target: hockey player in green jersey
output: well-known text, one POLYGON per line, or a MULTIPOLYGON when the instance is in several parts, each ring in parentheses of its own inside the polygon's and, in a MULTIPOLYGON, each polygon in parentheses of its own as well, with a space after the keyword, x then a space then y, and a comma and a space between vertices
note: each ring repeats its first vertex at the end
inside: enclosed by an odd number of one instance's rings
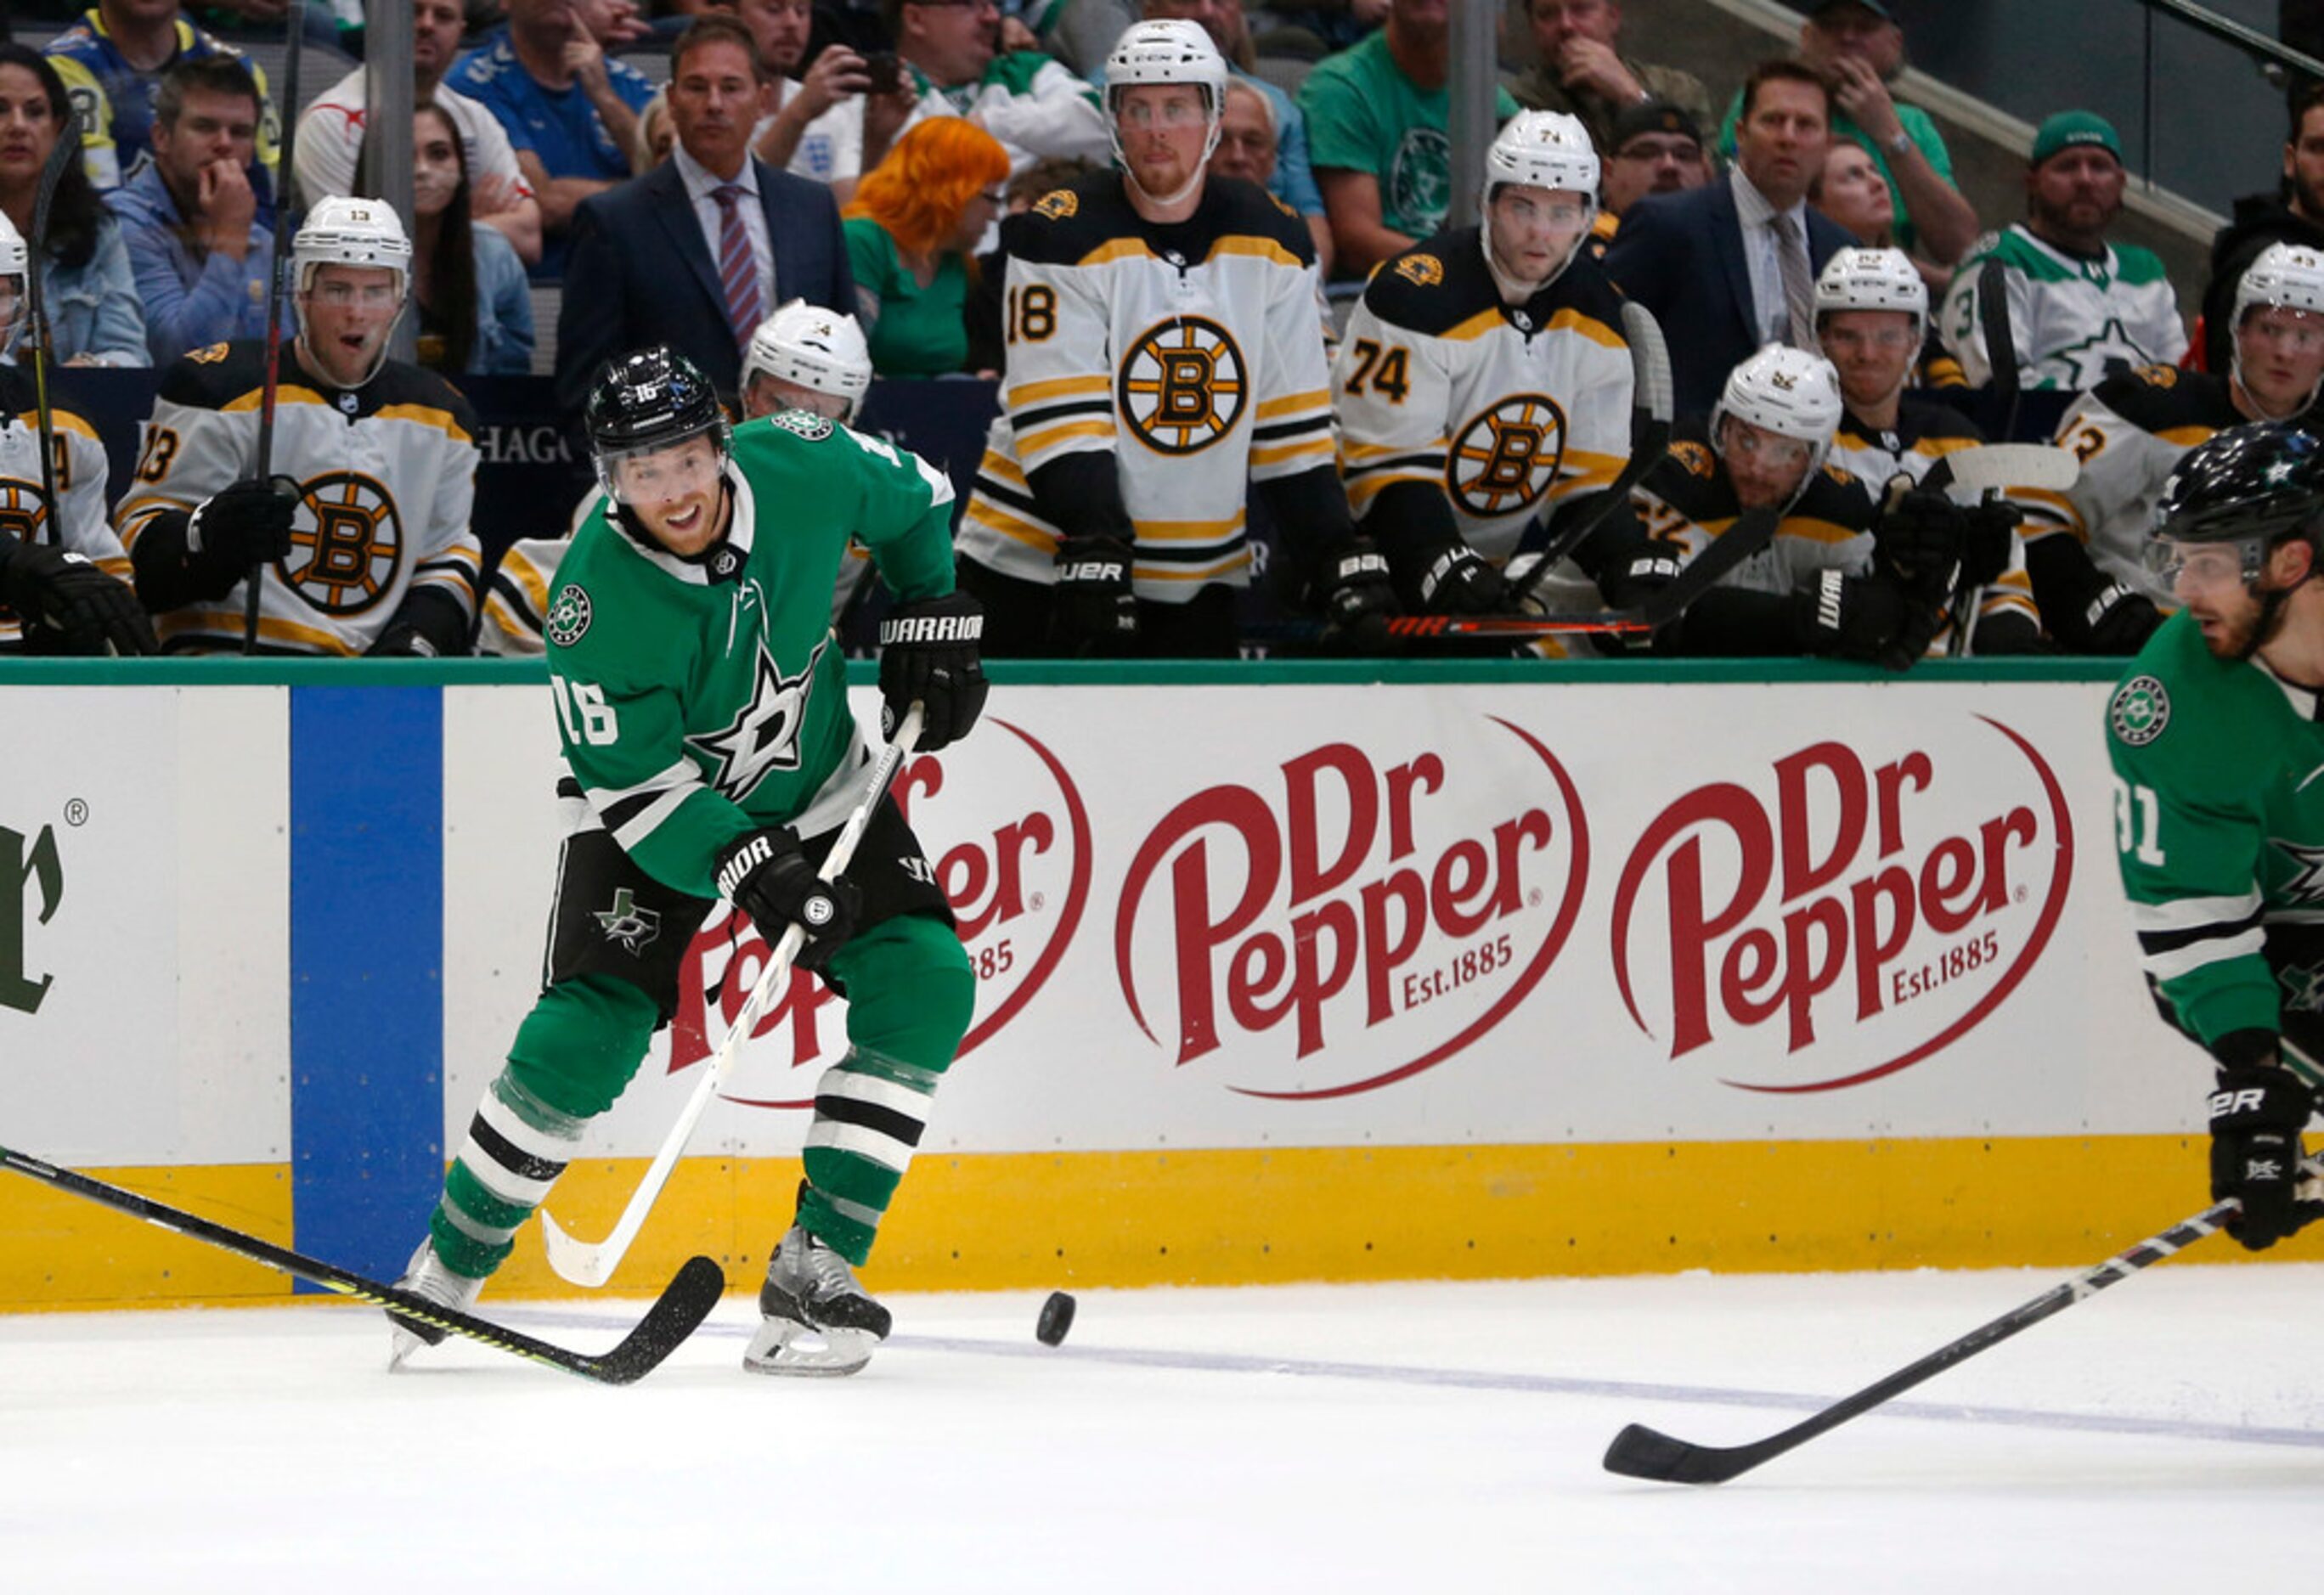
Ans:
MULTIPOLYGON (((847 996, 850 1050, 818 1083, 796 1222, 776 1248, 760 1298, 764 1321, 743 1357, 753 1372, 852 1373, 887 1333, 890 1315, 855 1282, 972 1013, 974 982, 934 872, 891 798, 880 804, 845 879, 825 883, 816 871, 860 794, 869 754, 844 698, 844 670, 829 630, 830 596, 851 534, 867 546, 899 603, 883 627, 880 684, 890 731, 915 701, 925 708, 919 750, 936 751, 970 729, 984 700, 978 606, 953 587, 946 477, 829 419, 791 410, 729 431, 706 379, 682 357, 659 348, 618 359, 597 376, 584 412, 606 501, 585 521, 558 567, 546 616, 547 658, 569 776, 558 784, 569 825, 552 913, 547 984, 477 1111, 404 1286, 465 1309, 574 1153, 586 1122, 611 1106, 677 1007, 679 961, 716 897, 727 897, 771 943, 793 925, 807 937, 797 961, 847 996)), ((396 1320, 396 1360, 441 1333, 396 1320)))
POLYGON ((2324 585, 2318 580, 2324 541, 2324 442, 2285 424, 2262 423, 2223 431, 2186 456, 2166 486, 2146 548, 2148 568, 2183 607, 2145 643, 2107 706, 2119 861, 2149 982, 2164 1017, 2213 1054, 2218 1077, 2209 1104, 2213 1199, 2240 1198, 2243 1212, 2227 1226, 2248 1249, 2262 1249, 2324 1213, 2324 1203, 2301 1194, 2297 1169, 2324 1059, 2324 585))

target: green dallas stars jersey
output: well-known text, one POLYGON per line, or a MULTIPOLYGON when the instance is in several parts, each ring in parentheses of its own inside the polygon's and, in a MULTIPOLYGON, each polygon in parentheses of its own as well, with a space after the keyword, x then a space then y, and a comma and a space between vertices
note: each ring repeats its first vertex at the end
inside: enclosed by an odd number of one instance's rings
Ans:
POLYGON ((2283 682, 2256 662, 2221 661, 2209 653, 2192 618, 2182 612, 2162 626, 2137 656, 2109 703, 2107 716, 2119 862, 2149 981, 2185 1029, 2208 1046, 2237 1029, 2291 1033, 2286 1062, 2311 1050, 2324 1015, 2324 976, 2307 967, 2324 925, 2324 724, 2319 724, 2319 694, 2283 682))
POLYGON ((715 856, 729 841, 778 822, 810 836, 839 825, 854 803, 862 742, 846 703, 844 664, 830 629, 830 600, 851 534, 867 545, 890 588, 905 599, 940 596, 953 590, 949 480, 917 456, 805 412, 790 411, 736 428, 726 478, 734 503, 729 539, 697 563, 647 548, 610 521, 605 504, 590 512, 558 566, 545 620, 546 651, 566 761, 599 821, 647 874, 686 893, 715 898, 715 856))

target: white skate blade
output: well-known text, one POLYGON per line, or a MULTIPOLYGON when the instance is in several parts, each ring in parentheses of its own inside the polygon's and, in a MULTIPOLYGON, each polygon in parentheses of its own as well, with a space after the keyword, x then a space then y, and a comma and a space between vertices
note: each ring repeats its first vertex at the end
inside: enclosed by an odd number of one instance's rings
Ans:
POLYGON ((854 1374, 867 1364, 879 1341, 870 1331, 835 1328, 820 1331, 787 1319, 765 1318, 744 1353, 743 1367, 752 1373, 804 1377, 837 1377, 854 1374))
POLYGON ((401 1369, 410 1357, 415 1352, 426 1349, 429 1342, 391 1320, 392 1342, 387 1368, 392 1373, 401 1369))

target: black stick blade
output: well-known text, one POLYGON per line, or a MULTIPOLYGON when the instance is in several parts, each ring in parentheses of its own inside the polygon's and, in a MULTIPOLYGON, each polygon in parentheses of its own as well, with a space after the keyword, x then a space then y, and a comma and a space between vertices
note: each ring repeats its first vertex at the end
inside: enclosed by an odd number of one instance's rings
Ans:
POLYGON ((725 1291, 726 1277, 712 1258, 698 1254, 688 1260, 631 1333, 616 1347, 595 1360, 592 1377, 617 1386, 633 1383, 659 1365, 683 1342, 718 1304, 725 1291))
POLYGON ((1633 1423, 1624 1427, 1610 1443, 1602 1462, 1607 1471, 1659 1482, 1715 1484, 1726 1481, 1757 1463, 1756 1447, 1724 1449, 1698 1446, 1633 1423))

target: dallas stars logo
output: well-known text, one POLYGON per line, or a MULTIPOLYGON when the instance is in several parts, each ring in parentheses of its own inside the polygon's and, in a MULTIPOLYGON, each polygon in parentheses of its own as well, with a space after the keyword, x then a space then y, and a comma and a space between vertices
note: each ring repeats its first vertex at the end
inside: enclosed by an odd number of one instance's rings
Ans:
POLYGON ((660 916, 658 911, 637 907, 632 888, 618 888, 610 910, 592 912, 608 939, 619 943, 634 956, 659 937, 660 916))
POLYGON ((2063 366, 2066 379, 2053 385, 2079 393, 2095 386, 2108 375, 2150 364, 2150 355, 2132 339, 2118 318, 2110 318, 2101 327, 2080 341, 2052 352, 2041 362, 2045 366, 2063 366))
POLYGON ((751 695, 733 721, 716 732, 687 736, 687 750, 712 762, 709 783, 723 795, 740 804, 771 770, 798 769, 800 762, 798 740, 805 720, 807 701, 816 666, 831 638, 828 632, 796 677, 784 678, 761 637, 757 643, 751 695))
POLYGON ((2299 871, 2282 890, 2289 902, 2305 904, 2324 904, 2324 847, 2301 845, 2281 839, 2272 839, 2272 844, 2299 866, 2299 871))
POLYGON ((2282 1006, 2287 1012, 2324 1012, 2324 966, 2289 966, 2277 970, 2277 979, 2284 992, 2282 1006))

